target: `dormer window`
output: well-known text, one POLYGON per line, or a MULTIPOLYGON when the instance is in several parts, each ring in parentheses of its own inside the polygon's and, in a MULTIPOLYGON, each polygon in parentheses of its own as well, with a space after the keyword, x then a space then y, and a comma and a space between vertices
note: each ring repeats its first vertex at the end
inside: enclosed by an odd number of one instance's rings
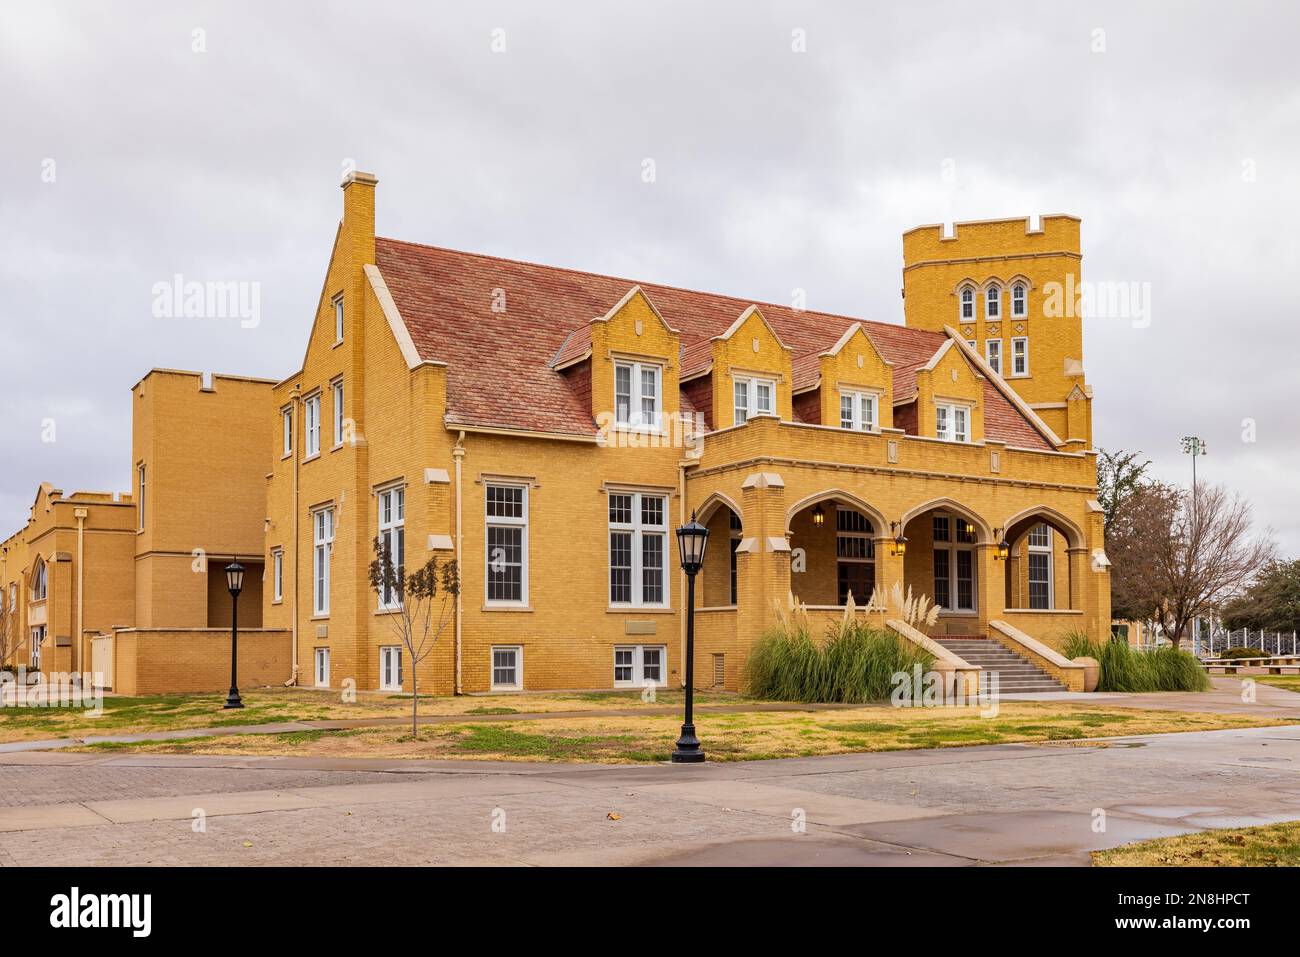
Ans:
POLYGON ((771 380, 751 377, 737 377, 733 379, 734 405, 734 425, 742 425, 751 417, 762 414, 771 415, 774 411, 775 382, 771 380))
POLYGON ((1001 290, 999 285, 995 283, 990 285, 986 290, 986 318, 990 320, 996 319, 1000 317, 1000 310, 1001 290))
POLYGON ((1012 287, 1011 305, 1013 318, 1022 318, 1027 316, 1027 288, 1025 284, 1017 282, 1012 287))
POLYGON ((935 408, 936 414, 936 437, 944 441, 970 442, 970 431, 969 427, 970 413, 969 407, 950 403, 938 403, 935 408))
POLYGON ((856 391, 841 391, 840 396, 840 408, 841 428, 862 431, 875 431, 877 426, 877 397, 875 393, 856 391))
POLYGON ((964 287, 960 293, 960 319, 963 321, 969 321, 975 319, 974 290, 969 287, 964 287))
POLYGON ((659 365, 639 362, 617 362, 615 366, 615 420, 618 427, 633 429, 660 430, 662 421, 662 370, 659 365))

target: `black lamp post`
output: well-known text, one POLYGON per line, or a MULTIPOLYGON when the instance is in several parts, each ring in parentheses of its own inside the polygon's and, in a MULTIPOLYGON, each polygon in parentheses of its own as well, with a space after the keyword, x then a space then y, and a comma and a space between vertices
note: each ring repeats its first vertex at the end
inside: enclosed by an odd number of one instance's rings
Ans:
POLYGON ((688 586, 686 601, 687 629, 685 675, 685 711, 681 734, 671 755, 672 763, 700 763, 706 758, 695 732, 693 721, 694 623, 694 604, 695 578, 702 566, 709 532, 707 528, 696 521, 692 512, 692 521, 676 530, 679 546, 681 566, 687 576, 688 586))
POLYGON ((228 709, 242 708, 243 706, 237 686, 237 608, 238 598, 243 586, 244 567, 234 560, 225 570, 228 588, 232 597, 232 636, 231 659, 231 679, 229 693, 223 708, 228 709))

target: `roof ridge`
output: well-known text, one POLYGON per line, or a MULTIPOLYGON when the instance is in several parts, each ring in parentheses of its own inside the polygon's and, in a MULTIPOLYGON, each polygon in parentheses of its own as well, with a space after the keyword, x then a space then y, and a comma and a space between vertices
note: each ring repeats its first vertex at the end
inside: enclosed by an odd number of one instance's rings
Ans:
POLYGON ((575 275, 629 283, 629 287, 648 285, 675 292, 716 297, 751 306, 790 310, 815 316, 860 323, 922 335, 944 338, 944 333, 911 328, 904 324, 869 319, 838 313, 807 309, 797 310, 789 305, 740 297, 735 295, 647 280, 641 280, 588 270, 453 248, 388 237, 376 237, 376 242, 388 242, 448 253, 513 264, 563 272, 575 275))

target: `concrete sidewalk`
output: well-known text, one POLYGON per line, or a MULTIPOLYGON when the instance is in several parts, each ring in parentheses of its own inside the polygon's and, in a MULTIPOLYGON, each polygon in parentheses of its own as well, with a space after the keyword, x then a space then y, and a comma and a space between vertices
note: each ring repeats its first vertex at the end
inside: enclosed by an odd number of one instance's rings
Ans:
POLYGON ((1052 744, 986 746, 694 766, 592 766, 530 763, 34 753, 0 756, 0 817, 0 862, 12 864, 667 864, 858 865, 1087 864, 1089 850, 1200 829, 1300 819, 1300 725, 1052 744), (61 801, 21 805, 24 795, 64 795, 61 801))

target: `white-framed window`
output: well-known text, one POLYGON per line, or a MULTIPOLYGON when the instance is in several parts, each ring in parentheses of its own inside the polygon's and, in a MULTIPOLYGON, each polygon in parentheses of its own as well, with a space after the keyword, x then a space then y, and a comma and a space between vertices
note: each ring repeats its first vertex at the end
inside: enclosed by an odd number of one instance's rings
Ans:
POLYGON ((283 601, 283 550, 276 549, 272 553, 272 575, 273 601, 277 603, 283 601))
POLYGON ((656 364, 628 361, 620 361, 615 363, 615 422, 619 427, 635 429, 658 430, 662 427, 662 367, 656 364))
POLYGON ((936 403, 936 437, 943 440, 961 442, 970 442, 970 430, 969 426, 970 410, 968 406, 950 403, 936 403))
POLYGON ((1029 376, 1028 337, 1016 337, 1011 340, 1012 349, 1011 366, 1011 376, 1029 376))
POLYGON ((933 539, 935 543, 933 554, 934 603, 946 610, 975 611, 975 557, 972 546, 976 538, 970 524, 963 517, 938 514, 933 517, 933 539))
POLYGON ((666 607, 668 603, 667 559, 668 553, 667 500, 666 496, 631 491, 610 493, 608 502, 609 528, 610 605, 666 607))
POLYGON ((35 670, 40 670, 41 645, 45 639, 47 632, 47 625, 39 625, 31 628, 30 667, 35 670))
POLYGON ((144 463, 137 464, 137 509, 138 529, 142 531, 145 527, 146 483, 146 467, 144 463))
POLYGON ((963 287, 960 292, 960 305, 959 318, 963 321, 969 321, 975 319, 975 295, 974 290, 970 287, 963 287))
POLYGON ((990 320, 996 319, 1000 317, 1001 286, 995 283, 990 285, 985 289, 986 311, 986 318, 990 320))
POLYGON ((734 377, 733 382, 734 414, 734 425, 742 425, 755 415, 764 414, 772 414, 775 410, 775 398, 776 384, 774 380, 752 377, 734 377))
POLYGON ((486 539, 486 569, 485 582, 487 603, 495 605, 526 605, 528 600, 528 489, 527 485, 490 483, 485 487, 486 539))
POLYGON ((333 447, 340 447, 344 441, 344 385, 342 379, 337 379, 331 385, 334 428, 333 447))
POLYGON ((493 646, 491 650, 491 690, 523 690, 523 650, 521 646, 493 646))
POLYGON ((33 571, 31 591, 33 601, 41 601, 46 599, 48 595, 48 575, 47 566, 43 559, 38 558, 33 571))
POLYGON ((1050 609, 1054 607, 1052 532, 1050 527, 1045 523, 1041 523, 1031 528, 1027 536, 1028 552, 1028 586, 1029 608, 1034 609, 1050 609))
POLYGON ((864 431, 875 431, 878 425, 877 414, 878 397, 875 393, 860 391, 840 391, 840 420, 841 428, 864 431))
POLYGON ((330 681, 330 650, 326 648, 316 648, 314 655, 314 683, 316 687, 329 687, 330 681))
POLYGON ((395 691, 401 691, 403 684, 402 661, 402 646, 398 645, 380 646, 380 690, 395 691))
POLYGON ((320 393, 316 392, 304 400, 304 426, 305 442, 304 457, 309 458, 320 453, 320 433, 321 421, 320 417, 321 399, 320 393))
POLYGON ((293 447, 293 413, 292 408, 287 408, 281 411, 282 421, 282 454, 285 458, 292 453, 293 447))
POLYGON ((313 533, 313 614, 319 616, 328 615, 330 607, 331 562, 334 535, 334 509, 330 507, 320 509, 312 513, 313 533))
POLYGON ((986 361, 993 371, 1000 375, 1002 374, 1002 366, 1001 362, 1002 358, 1002 339, 987 339, 985 342, 985 355, 986 361))
MULTIPOLYGON (((395 487, 380 491, 377 496, 378 506, 378 536, 381 547, 390 555, 397 577, 404 578, 404 487, 395 487)), ((400 597, 396 589, 385 586, 379 593, 379 608, 384 611, 401 607, 400 597)))
POLYGON ((1024 283, 1018 282, 1012 285, 1011 294, 1011 314, 1013 318, 1022 318, 1027 316, 1027 288, 1024 283))
POLYGON ((620 645, 614 647, 614 687, 624 687, 667 686, 666 664, 666 645, 620 645))
POLYGON ((344 337, 344 297, 340 295, 334 298, 333 303, 335 326, 336 343, 342 342, 344 337))

